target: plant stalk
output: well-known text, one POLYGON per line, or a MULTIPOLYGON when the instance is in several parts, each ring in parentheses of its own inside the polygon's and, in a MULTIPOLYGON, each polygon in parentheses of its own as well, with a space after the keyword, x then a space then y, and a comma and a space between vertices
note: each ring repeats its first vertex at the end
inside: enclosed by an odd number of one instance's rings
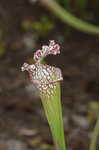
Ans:
POLYGON ((94 25, 86 22, 74 16, 67 11, 63 8, 56 2, 54 1, 56 0, 40 0, 40 2, 44 5, 50 10, 59 18, 65 23, 66 23, 74 28, 86 33, 90 34, 99 35, 99 26, 94 25))
POLYGON ((45 112, 47 118, 52 134, 55 147, 55 150, 66 150, 65 142, 64 137, 64 130, 63 125, 62 112, 61 105, 60 96, 61 98, 60 93, 60 85, 59 83, 55 83, 56 85, 56 89, 53 91, 54 95, 53 95, 48 98, 47 96, 42 96, 41 94, 41 98, 42 102, 45 112))

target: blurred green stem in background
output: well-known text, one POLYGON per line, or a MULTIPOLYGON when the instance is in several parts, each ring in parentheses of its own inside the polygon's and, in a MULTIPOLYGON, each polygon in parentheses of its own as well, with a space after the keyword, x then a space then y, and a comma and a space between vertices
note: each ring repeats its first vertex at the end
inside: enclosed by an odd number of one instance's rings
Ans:
POLYGON ((99 35, 99 26, 94 25, 86 22, 74 16, 65 9, 60 6, 55 0, 40 0, 40 2, 44 5, 50 10, 65 23, 66 23, 74 28, 86 33, 90 34, 99 35))
POLYGON ((89 150, 96 150, 96 146, 97 140, 99 133, 99 117, 96 123, 95 127, 93 131, 91 141, 89 150))

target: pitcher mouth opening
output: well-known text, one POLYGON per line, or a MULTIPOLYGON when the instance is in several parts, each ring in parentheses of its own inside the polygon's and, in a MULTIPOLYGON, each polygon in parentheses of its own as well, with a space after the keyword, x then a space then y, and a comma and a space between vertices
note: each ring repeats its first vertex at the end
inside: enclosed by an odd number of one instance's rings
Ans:
POLYGON ((22 67, 21 68, 22 71, 28 71, 29 73, 30 79, 32 83, 36 86, 37 86, 38 89, 45 88, 46 90, 47 86, 49 89, 49 87, 53 87, 53 83, 54 85, 55 83, 63 80, 62 74, 60 69, 53 66, 45 65, 47 64, 42 64, 41 60, 45 58, 46 56, 51 54, 55 55, 60 53, 60 47, 59 45, 55 43, 56 42, 52 40, 52 42, 51 40, 48 46, 46 45, 42 46, 42 49, 41 50, 37 50, 34 54, 34 57, 35 63, 31 65, 27 64, 29 63, 24 63, 22 67))

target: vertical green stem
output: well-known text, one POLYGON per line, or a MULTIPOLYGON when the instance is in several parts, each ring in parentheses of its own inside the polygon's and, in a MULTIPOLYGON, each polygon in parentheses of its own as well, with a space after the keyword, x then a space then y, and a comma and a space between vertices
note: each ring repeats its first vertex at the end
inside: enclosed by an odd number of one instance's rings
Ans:
POLYGON ((45 112, 50 128, 52 133, 53 139, 55 145, 55 149, 58 150, 66 150, 65 146, 64 133, 63 123, 62 114, 61 104, 60 97, 60 85, 59 83, 55 83, 57 86, 55 90, 53 91, 54 93, 54 95, 49 97, 49 98, 45 96, 41 96, 42 102, 45 112))
POLYGON ((98 119, 95 126, 94 131, 93 131, 90 145, 90 150, 96 150, 96 146, 97 140, 99 133, 99 119, 98 119))

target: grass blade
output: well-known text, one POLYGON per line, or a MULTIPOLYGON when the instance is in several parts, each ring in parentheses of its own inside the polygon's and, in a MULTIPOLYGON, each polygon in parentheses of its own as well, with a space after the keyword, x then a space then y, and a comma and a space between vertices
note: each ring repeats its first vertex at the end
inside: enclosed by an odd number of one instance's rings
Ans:
POLYGON ((95 127, 93 131, 91 140, 90 147, 89 149, 92 150, 96 150, 96 144, 99 133, 99 118, 96 123, 95 127))

